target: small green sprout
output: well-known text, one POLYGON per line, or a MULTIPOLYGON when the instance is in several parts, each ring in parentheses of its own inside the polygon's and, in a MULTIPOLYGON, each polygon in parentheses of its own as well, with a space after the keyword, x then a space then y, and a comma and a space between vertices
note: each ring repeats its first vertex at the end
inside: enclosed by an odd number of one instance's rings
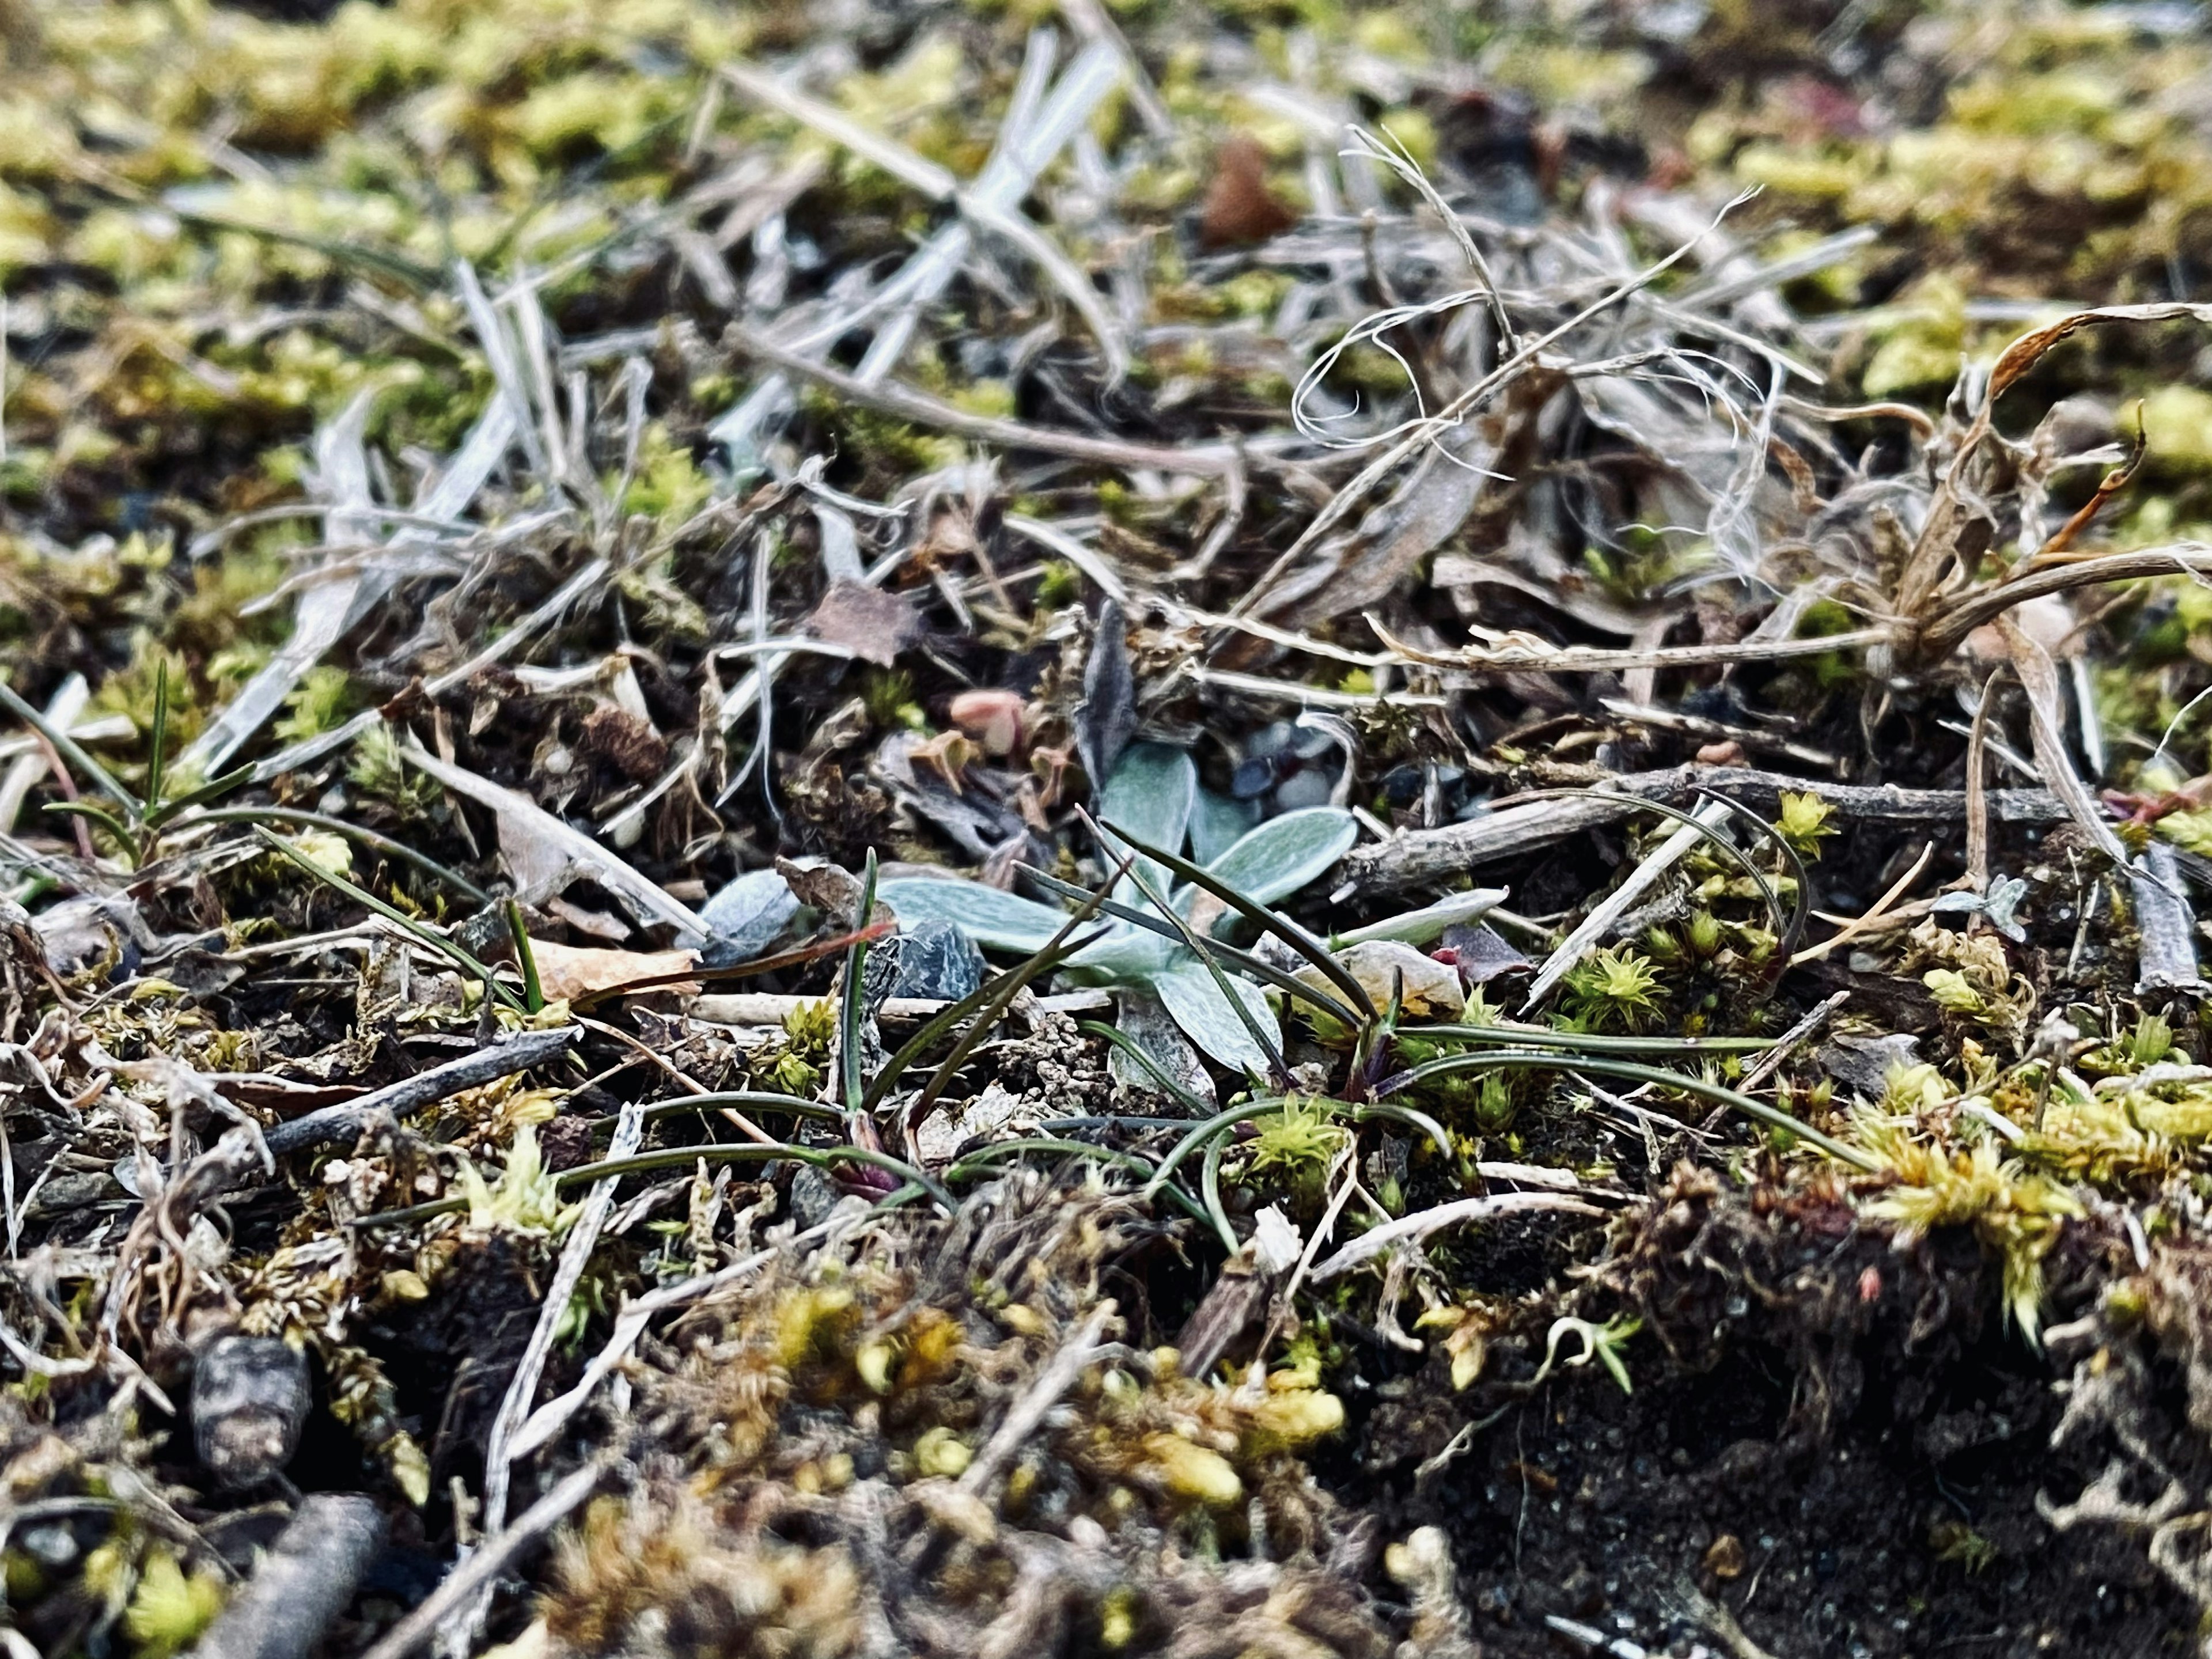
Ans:
POLYGON ((1081 577, 1073 567, 1065 562, 1051 561, 1042 567, 1036 592, 1036 605, 1040 611, 1054 611, 1075 602, 1081 595, 1081 577))
POLYGON ((763 1079, 779 1092, 802 1097, 810 1097, 821 1083, 822 1068, 791 1049, 786 1049, 768 1067, 763 1079))
POLYGON ((2000 1553, 1994 1543, 1963 1522, 1947 1519, 1937 1522, 1929 1528, 1929 1541, 1938 1562, 1960 1565, 1971 1575, 1978 1575, 1996 1562, 2000 1553))
POLYGON ((908 730, 921 731, 927 728, 927 715, 915 699, 912 677, 902 670, 875 670, 865 678, 861 693, 866 711, 874 727, 884 731, 908 730))
POLYGON ((1968 1018, 1978 1017, 1989 1012, 1987 1001, 1960 971, 1947 969, 1929 969, 1923 975, 1923 983, 1940 1007, 1949 1012, 1968 1018))
POLYGON ((835 999, 824 997, 800 1004, 786 1015, 783 1024, 791 1051, 803 1059, 827 1056, 838 1034, 838 1007, 835 999))
POLYGON ((139 1659, 165 1659, 191 1646, 222 1607, 225 1595, 220 1577, 205 1572, 186 1575, 173 1554, 157 1547, 149 1551, 140 1571, 137 1586, 125 1616, 125 1626, 139 1659))
POLYGON ((1774 828, 1796 852, 1806 859, 1818 859, 1820 841, 1838 832, 1830 821, 1834 808, 1814 793, 1783 791, 1779 796, 1779 815, 1774 828))
POLYGON ((2165 1060, 2175 1048, 2172 1028, 2163 1014, 2144 1013, 2125 1039, 2125 1051, 2130 1060, 2138 1068, 2146 1067, 2165 1060))
POLYGON ((1502 1133, 1511 1124, 1516 1110, 1510 1085, 1502 1074, 1493 1073, 1483 1078, 1475 1111, 1477 1124, 1487 1133, 1502 1133))
POLYGON ((287 744, 309 740, 335 728, 346 717, 350 693, 350 678, 343 668, 324 665, 310 668, 285 699, 286 714, 273 724, 272 733, 287 744))
POLYGON ((443 793, 443 786, 404 764, 397 737, 390 724, 380 721, 362 732, 353 745, 347 763, 346 779, 361 793, 388 802, 404 820, 425 816, 437 803, 443 793))
POLYGON ((552 1235, 566 1231, 581 1206, 562 1203, 555 1174, 546 1168, 533 1127, 526 1123, 517 1129, 505 1167, 494 1182, 488 1183, 471 1162, 463 1162, 459 1177, 469 1204, 471 1225, 481 1231, 505 1230, 552 1235))
POLYGON ((1563 1341, 1571 1334, 1581 1341, 1580 1352, 1565 1358, 1565 1364, 1580 1366, 1596 1359, 1625 1394, 1633 1393, 1632 1382, 1620 1351, 1641 1328, 1641 1319, 1619 1315, 1601 1324, 1570 1316, 1557 1319, 1549 1329, 1545 1360, 1530 1381, 1532 1387, 1544 1381, 1554 1369, 1563 1341))

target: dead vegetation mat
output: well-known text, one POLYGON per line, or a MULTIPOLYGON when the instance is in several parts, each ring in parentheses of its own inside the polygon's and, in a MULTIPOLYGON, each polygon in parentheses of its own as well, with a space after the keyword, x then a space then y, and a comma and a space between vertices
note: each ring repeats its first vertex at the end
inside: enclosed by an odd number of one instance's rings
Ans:
POLYGON ((0 5, 0 1647, 48 1656, 2031 1656, 2203 1651, 2212 1611, 2212 1038, 2196 906, 2212 876, 2212 43, 2195 8, 2160 5, 724 5, 696 0, 0 5))

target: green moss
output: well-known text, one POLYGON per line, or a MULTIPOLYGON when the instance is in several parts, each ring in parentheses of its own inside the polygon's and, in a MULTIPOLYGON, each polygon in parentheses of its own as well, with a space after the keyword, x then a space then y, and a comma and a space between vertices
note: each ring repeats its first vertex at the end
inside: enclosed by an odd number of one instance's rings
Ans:
POLYGON ((2212 473, 2212 393, 2193 386, 2173 385, 2149 393, 2121 414, 2124 428, 2139 416, 2151 463, 2160 470, 2172 472, 2212 473))

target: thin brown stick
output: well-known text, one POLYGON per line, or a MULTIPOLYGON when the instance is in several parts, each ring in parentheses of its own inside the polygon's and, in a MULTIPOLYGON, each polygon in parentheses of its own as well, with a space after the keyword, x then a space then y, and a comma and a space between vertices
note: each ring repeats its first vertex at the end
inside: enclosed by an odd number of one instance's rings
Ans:
POLYGON ((1935 842, 1927 842, 1914 864, 1862 916, 1847 924, 1831 939, 1796 952, 1790 961, 1792 967, 1820 958, 1841 945, 1864 933, 1887 915, 1891 906, 1917 880, 1934 855, 1935 842))

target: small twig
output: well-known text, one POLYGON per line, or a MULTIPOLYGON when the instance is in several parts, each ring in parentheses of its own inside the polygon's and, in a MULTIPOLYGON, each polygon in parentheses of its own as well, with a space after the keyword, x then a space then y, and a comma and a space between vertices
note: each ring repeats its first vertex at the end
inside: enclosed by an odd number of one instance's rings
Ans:
MULTIPOLYGON (((1820 1029, 1852 994, 1848 990, 1836 992, 1817 1005, 1794 1025, 1746 1073, 1737 1086, 1745 1093, 1760 1085, 1779 1068, 1789 1054, 1820 1029)), ((1719 1120, 1718 1111, 1706 1127, 1710 1127, 1719 1120)))
POLYGON ((193 1649, 193 1659, 301 1659, 316 1647, 332 1620, 344 1609, 385 1540, 386 1521, 373 1499, 359 1494, 316 1493, 306 1497, 246 1586, 234 1595, 193 1649))
POLYGON ((1793 967, 1823 957, 1838 946, 1869 931, 1878 921, 1883 919, 1892 906, 1917 880, 1934 855, 1935 843, 1931 841, 1924 844, 1922 852, 1911 867, 1863 915, 1844 926, 1838 933, 1820 944, 1797 951, 1791 957, 1790 965, 1793 967))
POLYGON ((591 1462, 571 1473, 494 1538, 486 1540, 428 1596, 363 1655, 362 1659, 402 1659, 437 1633, 441 1625, 471 1596, 531 1544, 549 1531, 591 1496, 605 1478, 612 1464, 605 1460, 591 1462))
POLYGON ((2136 991, 2139 995, 2180 991, 2202 994, 2208 988, 2200 974, 2196 944, 2197 923, 2172 846, 2154 840, 2144 853, 2142 867, 2127 871, 2136 915, 2138 949, 2136 991))
POLYGON ((515 1435, 508 1448, 510 1457, 520 1459, 542 1449, 581 1410, 596 1388, 625 1358, 655 1315, 720 1291, 769 1265, 781 1251, 812 1243, 846 1223, 846 1218, 837 1217, 742 1259, 711 1274, 696 1277, 649 1291, 623 1307, 607 1342, 587 1365, 582 1376, 569 1390, 540 1405, 515 1435))
POLYGON ((1966 761, 1966 877, 1972 891, 1982 894, 1987 890, 1990 871, 1990 837, 1986 774, 1987 730, 1994 690, 2004 670, 1993 671, 1984 684, 1971 726, 1966 761))
MULTIPOLYGON (((1127 442, 975 414, 912 388, 891 383, 873 384, 780 345, 739 323, 726 325, 721 341, 734 356, 768 364, 787 375, 817 384, 842 401, 929 428, 1015 451, 1047 453, 1125 469, 1156 468, 1172 474, 1226 477, 1241 465, 1237 452, 1227 445, 1197 445, 1178 447, 1127 442)), ((1255 454, 1268 447, 1254 445, 1255 454)))
POLYGON ((1680 825, 1587 915, 1541 967, 1522 1006, 1520 1017, 1525 1019, 1540 1004, 1553 988, 1638 899, 1703 840, 1716 835, 1730 813, 1728 807, 1710 802, 1695 811, 1693 823, 1680 825))
MULTIPOLYGON (((611 1178, 595 1182, 566 1242, 552 1279, 545 1293, 537 1322, 495 1418, 487 1449, 482 1528, 494 1531, 504 1525, 514 1462, 514 1441, 526 1421, 556 1334, 568 1316, 569 1303, 588 1267, 611 1205, 617 1180, 611 1178)), ((634 1155, 641 1142, 646 1114, 643 1107, 634 1102, 623 1105, 606 1153, 611 1162, 634 1155)), ((489 1607, 489 1587, 459 1616, 463 1648, 473 1648, 489 1607)))
POLYGON ((1444 1228, 1523 1212, 1552 1211, 1601 1218, 1608 1212, 1577 1197, 1547 1192, 1494 1194, 1448 1203, 1389 1221, 1368 1231, 1315 1268, 1310 1276, 1313 1285, 1322 1285, 1367 1264, 1395 1245, 1414 1243, 1444 1228))
MULTIPOLYGON (((1333 874, 1337 885, 1353 882, 1366 897, 1389 896, 1428 884, 1463 883, 1468 867, 1554 844, 1565 835, 1616 821, 1639 809, 1642 801, 1686 799, 1705 790, 1771 813, 1782 791, 1814 790, 1845 820, 1951 828, 1960 823, 1966 807, 1964 792, 1843 785, 1747 769, 1688 766, 1661 771, 1617 775, 1605 780, 1617 798, 1504 799, 1482 815, 1433 830, 1406 831, 1389 841, 1355 847, 1333 874)), ((2042 824, 2064 821, 2069 815, 2063 802, 2046 790, 1998 789, 1988 792, 1992 817, 1998 823, 2042 824)))
POLYGON ((961 1492, 981 1494, 1096 1358, 1104 1328, 1116 1315, 1116 1303, 1108 1298, 1093 1309, 1073 1334, 1038 1374, 957 1482, 961 1492))

